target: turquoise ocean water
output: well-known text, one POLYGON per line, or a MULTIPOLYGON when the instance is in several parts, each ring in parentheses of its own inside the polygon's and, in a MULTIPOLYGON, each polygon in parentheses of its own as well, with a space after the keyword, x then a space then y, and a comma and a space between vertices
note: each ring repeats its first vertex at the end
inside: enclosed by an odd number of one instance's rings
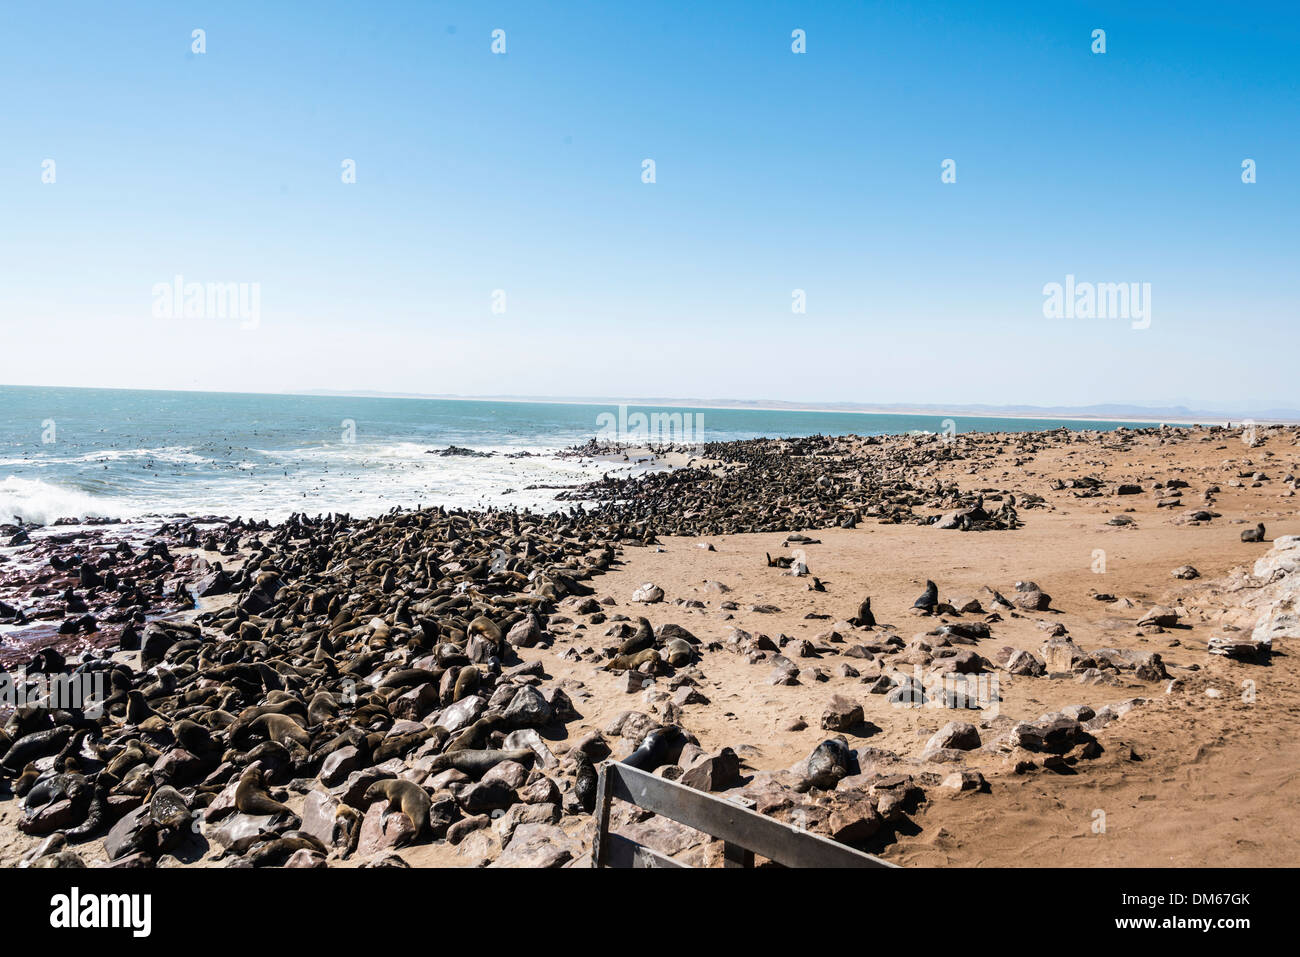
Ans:
MULTIPOLYGON (((595 437, 620 418, 618 406, 521 402, 14 387, 0 386, 0 523, 17 518, 44 523, 63 517, 137 518, 178 514, 281 518, 295 511, 376 514, 392 507, 441 504, 451 507, 555 507, 556 487, 575 484, 627 466, 607 460, 558 458, 552 453, 595 437), (495 453, 488 457, 437 456, 428 452, 452 445, 495 453)), ((636 428, 636 413, 691 414, 689 440, 704 441, 818 434, 885 434, 944 431, 942 416, 759 410, 650 408, 631 406, 621 417, 636 428)), ((952 416, 956 431, 1004 431, 1057 428, 1112 429, 1126 423, 952 416)))

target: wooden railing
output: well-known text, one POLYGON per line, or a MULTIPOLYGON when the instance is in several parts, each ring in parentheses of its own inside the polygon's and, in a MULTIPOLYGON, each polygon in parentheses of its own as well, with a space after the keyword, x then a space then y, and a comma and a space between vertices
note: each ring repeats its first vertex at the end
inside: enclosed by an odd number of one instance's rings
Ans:
POLYGON ((684 867, 688 866, 609 830, 611 803, 615 797, 724 841, 724 867, 753 867, 755 854, 786 867, 894 867, 898 866, 825 837, 786 824, 756 812, 742 805, 614 761, 605 762, 599 774, 596 808, 597 828, 592 851, 592 867, 684 867))

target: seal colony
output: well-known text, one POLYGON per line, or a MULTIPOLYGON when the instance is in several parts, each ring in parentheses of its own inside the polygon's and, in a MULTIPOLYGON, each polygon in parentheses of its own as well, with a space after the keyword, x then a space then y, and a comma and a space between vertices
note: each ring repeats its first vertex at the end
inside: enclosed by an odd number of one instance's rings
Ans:
MULTIPOLYGON (((1118 753, 1106 737, 1115 721, 1204 681, 1203 670, 1257 668, 1292 627, 1284 621, 1262 642, 1227 629, 1191 655, 1191 602, 1145 608, 1096 590, 1112 630, 1145 645, 1173 634, 1178 663, 1151 649, 1081 643, 1097 621, 1081 616, 1079 586, 1027 574, 966 592, 951 584, 971 562, 865 574, 838 565, 837 557, 887 534, 901 536, 890 565, 911 564, 906 543, 940 535, 943 548, 989 556, 1028 546, 1059 509, 1105 508, 1104 534, 1121 537, 1158 515, 1171 535, 1222 526, 1228 497, 1259 534, 1237 535, 1219 570, 1261 557, 1294 515, 1272 499, 1294 495, 1297 430, 1263 427, 1251 448, 1222 428, 761 440, 703 445, 684 467, 564 491, 570 512, 397 510, 373 519, 296 515, 280 525, 211 518, 168 520, 142 541, 113 537, 111 526, 33 537, 25 527, 1 527, 0 619, 29 625, 37 640, 5 651, 5 664, 38 675, 103 675, 103 709, 28 706, 12 711, 0 732, 0 827, 26 866, 134 866, 194 862, 241 867, 403 866, 417 862, 563 867, 588 860, 598 765, 611 757, 699 789, 748 798, 758 811, 876 852, 893 850, 949 794, 994 800, 1001 775, 1086 774, 1118 753), (1127 469, 1127 458, 1210 450, 1217 466, 1127 469), (789 746, 737 736, 756 714, 773 720, 789 746), (1018 720, 1004 711, 1071 694, 1087 696, 1018 720), (1069 478, 1029 468, 1049 457, 1069 478), (695 573, 726 568, 731 585, 695 573), (817 708, 814 728, 797 712, 817 708)), ((695 831, 619 806, 615 827, 694 864, 716 862, 721 849, 695 831)), ((1218 587, 1185 562, 1172 575, 1185 597, 1218 587)))

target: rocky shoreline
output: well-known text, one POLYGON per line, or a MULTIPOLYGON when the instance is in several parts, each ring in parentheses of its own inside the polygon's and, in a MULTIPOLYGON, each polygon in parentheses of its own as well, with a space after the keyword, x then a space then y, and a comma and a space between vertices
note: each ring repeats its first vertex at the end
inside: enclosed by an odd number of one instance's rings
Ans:
MULTIPOLYGON (((1198 682, 1205 667, 1252 667, 1268 660, 1272 638, 1294 636, 1288 593, 1268 599, 1267 644, 1226 620, 1244 606, 1226 603, 1203 654, 1176 666, 1146 646, 1192 626, 1185 606, 1145 605, 1112 630, 1133 639, 1116 647, 1078 640, 1048 590, 1028 576, 959 591, 931 582, 903 603, 841 573, 828 580, 811 554, 874 532, 1011 543, 1057 509, 1106 507, 1106 535, 1130 534, 1150 515, 1193 530, 1225 522, 1220 499, 1252 491, 1293 496, 1296 429, 1273 427, 1247 449, 1226 429, 1176 429, 758 440, 673 450, 680 467, 564 491, 568 513, 396 511, 374 519, 299 515, 277 525, 221 519, 169 520, 129 541, 109 525, 31 535, 24 527, 0 527, 0 623, 27 624, 24 640, 0 649, 0 665, 33 676, 100 675, 107 688, 102 713, 36 705, 13 710, 0 734, 0 861, 50 867, 199 864, 225 866, 583 865, 588 859, 597 766, 611 756, 707 791, 746 798, 756 810, 873 851, 890 848, 940 794, 989 795, 995 775, 1082 772, 1110 749, 1107 727, 1198 682), (667 548, 706 563, 732 542, 756 577, 837 607, 804 615, 809 634, 765 634, 749 622, 791 612, 708 577, 698 598, 663 579, 621 584, 667 548), (780 706, 782 730, 818 738, 794 764, 774 765, 747 740, 723 744, 710 694, 732 670, 743 693, 817 695, 823 703, 811 720, 780 706), (1138 454, 1158 463, 1211 442, 1233 458, 1232 469, 1198 472, 1186 463, 1127 469, 1138 454), (1019 717, 1004 712, 1065 683, 1087 698, 1019 717), (871 742, 900 714, 919 747, 884 748, 871 742), (1035 467, 1052 456, 1054 475, 1035 467)), ((693 864, 717 863, 721 848, 690 829, 620 806, 614 817, 619 831, 693 864)), ((1280 557, 1253 570, 1251 591, 1292 581, 1294 542, 1242 540, 1244 563, 1273 546, 1280 557)), ((1100 591, 1091 596, 1115 618, 1127 599, 1100 591)))

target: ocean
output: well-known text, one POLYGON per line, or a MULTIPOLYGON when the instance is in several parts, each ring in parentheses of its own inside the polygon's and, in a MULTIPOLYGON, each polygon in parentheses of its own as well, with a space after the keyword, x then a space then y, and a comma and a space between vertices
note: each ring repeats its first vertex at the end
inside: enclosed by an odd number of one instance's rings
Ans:
POLYGON ((611 405, 403 398, 148 391, 0 386, 0 520, 47 524, 59 518, 151 519, 177 515, 282 519, 294 512, 376 515, 397 506, 556 508, 559 490, 603 475, 656 468, 656 463, 559 456, 555 453, 595 438, 712 441, 819 434, 893 434, 915 432, 1015 431, 1058 428, 1109 429, 1133 423, 1009 418, 828 412, 626 407, 611 405), (430 454, 451 446, 489 454, 480 456, 430 454))

